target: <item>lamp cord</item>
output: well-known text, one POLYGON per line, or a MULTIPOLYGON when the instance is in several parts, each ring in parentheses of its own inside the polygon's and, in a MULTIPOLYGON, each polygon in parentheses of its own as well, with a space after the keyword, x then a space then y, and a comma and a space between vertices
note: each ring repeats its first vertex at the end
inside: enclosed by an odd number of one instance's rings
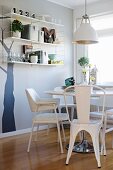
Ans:
POLYGON ((85 1, 85 16, 87 14, 86 7, 86 2, 87 4, 86 0, 85 1))
POLYGON ((84 19, 86 24, 88 20, 89 24, 90 23, 89 16, 87 14, 87 9, 86 8, 87 4, 87 0, 85 0, 85 15, 82 16, 82 21, 81 22, 82 24, 84 19))

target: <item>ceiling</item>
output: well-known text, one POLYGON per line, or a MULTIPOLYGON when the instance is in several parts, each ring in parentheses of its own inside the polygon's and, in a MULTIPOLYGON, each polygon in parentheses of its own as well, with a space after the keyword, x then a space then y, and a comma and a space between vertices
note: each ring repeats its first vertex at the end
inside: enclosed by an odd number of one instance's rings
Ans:
MULTIPOLYGON (((77 6, 85 4, 85 0, 47 0, 49 1, 63 6, 73 9, 77 6)), ((104 1, 102 0, 87 0, 87 4, 89 4, 95 2, 104 1)))

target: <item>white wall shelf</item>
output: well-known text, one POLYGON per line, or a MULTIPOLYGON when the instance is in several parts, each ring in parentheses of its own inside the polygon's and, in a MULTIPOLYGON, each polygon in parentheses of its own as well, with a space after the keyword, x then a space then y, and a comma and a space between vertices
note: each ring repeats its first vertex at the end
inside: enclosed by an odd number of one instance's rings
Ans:
POLYGON ((64 43, 57 42, 59 43, 55 42, 57 43, 47 43, 43 42, 45 43, 40 43, 40 42, 27 39, 20 38, 16 37, 8 37, 5 39, 17 42, 21 42, 23 44, 38 44, 43 45, 54 46, 61 45, 64 43))
POLYGON ((30 24, 39 22, 44 23, 51 24, 52 25, 59 26, 63 27, 65 25, 56 23, 53 22, 50 22, 45 20, 41 20, 36 18, 29 17, 24 15, 22 15, 15 13, 10 13, 5 15, 8 16, 12 19, 17 19, 25 23, 26 24, 30 24))
POLYGON ((43 66, 63 66, 65 64, 46 64, 32 63, 26 62, 12 61, 9 61, 5 62, 2 63, 6 63, 17 64, 30 65, 43 66))

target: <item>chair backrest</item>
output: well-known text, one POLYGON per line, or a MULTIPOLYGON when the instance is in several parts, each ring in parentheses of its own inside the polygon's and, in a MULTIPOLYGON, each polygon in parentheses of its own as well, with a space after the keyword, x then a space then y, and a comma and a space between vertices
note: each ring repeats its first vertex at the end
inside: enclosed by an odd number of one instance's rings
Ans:
POLYGON ((26 92, 26 93, 28 100, 30 106, 31 112, 37 112, 48 111, 56 109, 59 104, 59 99, 53 99, 55 100, 48 98, 50 99, 44 98, 40 98, 36 91, 34 89, 30 88, 25 90, 26 92))
MULTIPOLYGON (((91 85, 76 85, 68 87, 68 88, 64 91, 67 92, 65 91, 73 88, 73 93, 75 92, 76 103, 77 109, 77 118, 79 123, 89 123, 90 115, 90 106, 91 96, 94 95, 90 93, 92 93, 92 89, 98 90, 97 89, 102 91, 103 97, 103 103, 102 112, 103 110, 102 118, 102 120, 104 116, 104 112, 105 98, 105 90, 97 86, 91 85)), ((66 92, 65 95, 63 96, 66 96, 66 92)), ((71 90, 70 93, 71 95, 71 90)))
POLYGON ((34 89, 30 88, 25 90, 26 92, 26 93, 28 100, 31 111, 32 112, 37 112, 37 106, 36 102, 41 98, 39 96, 34 89))
POLYGON ((91 86, 86 86, 82 85, 84 86, 80 85, 82 86, 75 86, 76 99, 77 109, 77 114, 78 122, 81 123, 87 123, 89 122, 90 112, 90 100, 91 90, 91 86))
MULTIPOLYGON (((61 105, 65 105, 64 96, 62 95, 53 95, 53 98, 59 98, 60 99, 60 103, 61 105)), ((67 104, 73 104, 73 98, 71 96, 67 96, 67 100, 66 98, 67 104)), ((59 91, 63 92, 65 90, 61 87, 56 87, 55 86, 54 91, 58 91, 61 92, 59 91)))

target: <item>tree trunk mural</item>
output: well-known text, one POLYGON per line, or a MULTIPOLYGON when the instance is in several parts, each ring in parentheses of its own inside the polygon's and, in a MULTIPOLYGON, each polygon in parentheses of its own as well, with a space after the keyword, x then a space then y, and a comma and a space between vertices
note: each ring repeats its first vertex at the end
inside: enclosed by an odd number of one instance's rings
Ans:
MULTIPOLYGON (((14 90, 14 83, 13 68, 14 65, 11 63, 7 63, 7 70, 6 70, 0 66, 1 70, 5 72, 7 75, 5 86, 4 95, 4 107, 2 119, 2 132, 4 133, 14 131, 16 130, 15 122, 14 113, 14 104, 15 100, 13 92, 14 90)), ((10 57, 10 53, 13 42, 12 42, 10 47, 8 48, 6 44, 4 43, 3 38, 3 31, 1 27, 2 33, 2 40, 0 40, 1 43, 8 55, 8 57, 10 57)))

